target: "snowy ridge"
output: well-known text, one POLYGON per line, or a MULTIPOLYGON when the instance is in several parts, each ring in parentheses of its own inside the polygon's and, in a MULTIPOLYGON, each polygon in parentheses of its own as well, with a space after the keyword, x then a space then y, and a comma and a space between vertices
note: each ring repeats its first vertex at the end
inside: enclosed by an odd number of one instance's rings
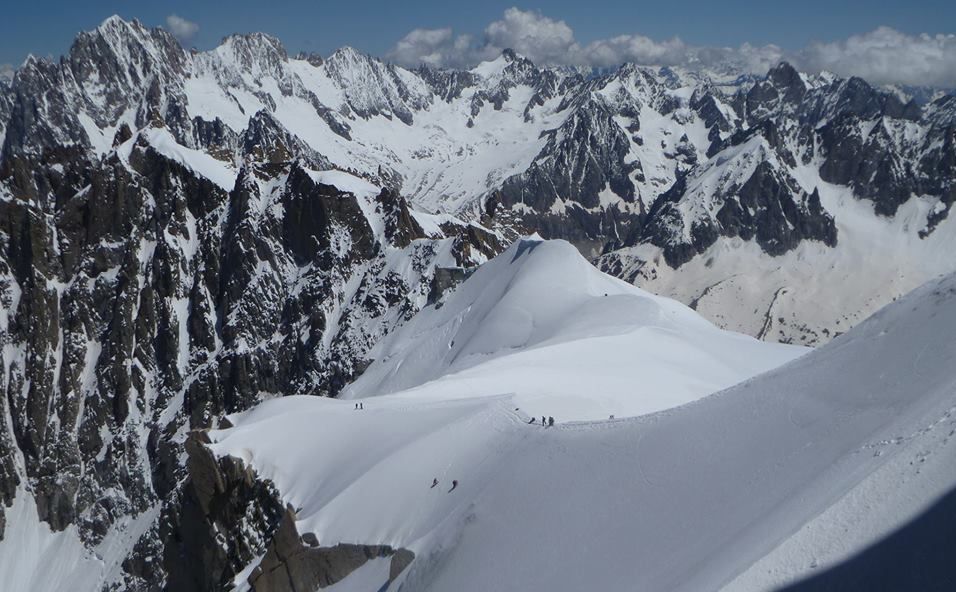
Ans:
POLYGON ((371 397, 405 390, 404 396, 441 399, 508 393, 523 411, 536 417, 545 412, 565 420, 638 415, 681 404, 726 387, 805 353, 802 348, 761 343, 749 337, 720 331, 680 303, 655 296, 595 270, 569 243, 529 238, 519 240, 497 258, 481 267, 437 308, 427 308, 369 352, 376 361, 341 395, 345 398, 371 397))
MULTIPOLYGON (((948 361, 956 355, 956 275, 923 286, 830 344, 777 369, 695 403, 634 419, 571 423, 548 429, 530 425, 505 396, 438 399, 399 393, 364 400, 365 410, 354 410, 353 402, 290 398, 270 402, 232 419, 237 427, 213 433, 215 453, 240 457, 278 485, 284 500, 296 507, 299 532, 314 532, 322 544, 351 541, 399 544, 415 551, 416 561, 393 587, 419 590, 608 589, 700 590, 720 588, 827 509, 850 513, 838 519, 852 522, 856 547, 820 557, 821 562, 838 561, 919 513, 940 492, 956 487, 952 461, 954 440, 944 435, 956 427, 956 375, 948 361), (881 516, 842 501, 877 483, 891 484, 906 491, 881 516), (344 464, 336 449, 353 451, 344 464), (439 479, 440 488, 428 489, 432 476, 439 479), (448 492, 450 479, 460 480, 456 490, 448 492)), ((758 590, 799 577, 817 565, 788 565, 769 556, 771 579, 739 580, 729 590, 758 590)), ((352 590, 348 576, 337 585, 352 590)))

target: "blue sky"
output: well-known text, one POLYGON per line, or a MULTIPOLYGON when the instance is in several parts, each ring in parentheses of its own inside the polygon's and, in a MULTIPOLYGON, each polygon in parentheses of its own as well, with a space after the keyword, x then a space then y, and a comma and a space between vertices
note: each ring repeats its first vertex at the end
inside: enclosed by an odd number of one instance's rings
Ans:
POLYGON ((638 0, 559 0, 542 4, 471 0, 457 4, 438 0, 407 2, 372 0, 330 1, 233 0, 229 2, 62 0, 9 2, 0 21, 0 64, 19 65, 29 52, 43 57, 63 54, 78 31, 92 29, 111 14, 170 29, 167 19, 174 14, 196 25, 195 32, 181 35, 184 45, 207 49, 232 32, 262 31, 278 36, 292 53, 303 50, 325 54, 345 44, 402 63, 428 62, 436 65, 459 66, 484 58, 505 44, 523 46, 525 54, 537 61, 604 65, 622 61, 654 60, 664 64, 679 63, 702 48, 725 47, 740 49, 732 56, 758 71, 781 57, 803 62, 807 69, 851 70, 883 62, 881 71, 867 74, 892 78, 895 70, 929 71, 918 75, 929 81, 948 80, 945 71, 956 44, 956 6, 954 0, 916 0, 903 3, 825 0, 793 0, 783 3, 745 0, 657 2, 638 0), (919 38, 923 32, 938 36, 932 39, 919 38), (866 37, 884 26, 879 35, 866 37), (912 61, 931 60, 929 65, 912 61))
POLYGON ((239 0, 227 2, 152 1, 81 1, 49 0, 7 3, 0 25, 0 62, 19 64, 28 54, 59 55, 66 51, 76 32, 92 28, 114 13, 127 18, 137 18, 151 26, 163 25, 167 16, 174 13, 199 25, 199 31, 191 41, 199 48, 209 48, 228 33, 260 30, 279 36, 290 50, 302 49, 326 53, 344 44, 381 56, 411 29, 451 27, 456 31, 480 35, 486 25, 499 17, 507 7, 516 6, 567 22, 581 42, 635 32, 657 40, 678 36, 686 42, 701 45, 775 44, 794 50, 813 40, 832 41, 887 25, 905 33, 956 33, 956 1, 924 0, 917 2, 881 2, 818 0, 796 0, 783 3, 747 0, 656 2, 628 0, 564 0, 542 3, 475 1, 453 3, 436 0, 409 2, 357 0, 332 2, 239 0))

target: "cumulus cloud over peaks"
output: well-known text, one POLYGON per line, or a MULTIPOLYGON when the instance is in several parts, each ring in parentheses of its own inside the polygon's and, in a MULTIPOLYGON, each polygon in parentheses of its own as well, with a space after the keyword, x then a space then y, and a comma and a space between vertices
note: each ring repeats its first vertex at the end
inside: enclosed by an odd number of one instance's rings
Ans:
POLYGON ((571 64, 570 55, 581 50, 574 39, 573 31, 565 22, 555 20, 535 12, 509 8, 504 13, 502 19, 493 22, 486 27, 482 39, 478 40, 467 34, 455 35, 451 28, 433 29, 414 29, 403 38, 385 55, 389 59, 406 66, 416 66, 423 63, 433 66, 459 68, 472 66, 481 61, 497 57, 505 48, 510 48, 536 62, 543 64, 571 64))
POLYGON ((881 27, 869 33, 851 36, 846 40, 833 43, 814 43, 798 53, 794 60, 800 67, 813 71, 828 70, 845 76, 855 75, 871 81, 899 84, 950 87, 956 86, 956 34, 926 35, 907 35, 888 27, 881 27))
POLYGON ((166 19, 167 28, 171 34, 181 41, 187 41, 193 37, 198 32, 199 28, 198 24, 183 18, 175 14, 171 14, 166 19))
POLYGON ((578 49, 572 29, 563 21, 557 21, 535 12, 511 8, 505 11, 502 19, 491 23, 485 30, 485 45, 498 49, 510 48, 530 59, 544 63, 559 63, 567 59, 568 54, 574 52, 578 49))
POLYGON ((874 83, 956 87, 956 35, 907 35, 887 27, 832 43, 814 43, 799 51, 788 52, 773 44, 760 46, 744 43, 737 47, 715 47, 693 46, 676 37, 666 40, 656 40, 640 34, 623 35, 582 44, 576 40, 572 28, 566 23, 534 11, 525 11, 514 7, 506 10, 500 19, 488 24, 480 39, 466 34, 457 34, 450 28, 412 30, 385 55, 388 59, 407 66, 427 65, 439 67, 465 68, 499 55, 503 49, 510 48, 539 64, 597 67, 611 67, 627 62, 656 66, 727 67, 744 72, 761 74, 782 60, 789 60, 801 69, 812 72, 827 70, 843 76, 860 76, 874 83))
POLYGON ((711 48, 690 46, 677 37, 659 42, 643 35, 624 35, 599 40, 583 45, 576 40, 572 29, 565 21, 553 19, 538 12, 508 8, 501 19, 488 24, 480 41, 466 34, 456 35, 450 28, 434 29, 415 29, 398 42, 386 57, 403 65, 414 66, 424 63, 432 66, 455 67, 468 67, 486 59, 492 59, 508 47, 540 64, 604 67, 615 66, 625 62, 670 66, 731 64, 747 71, 765 71, 780 59, 782 52, 777 46, 757 47, 745 44, 738 48, 711 48))
POLYGON ((451 28, 439 29, 416 29, 410 32, 393 47, 387 55, 388 58, 401 64, 411 66, 423 64, 436 67, 448 67, 459 68, 474 65, 479 59, 471 37, 467 35, 461 35, 455 36, 451 28))

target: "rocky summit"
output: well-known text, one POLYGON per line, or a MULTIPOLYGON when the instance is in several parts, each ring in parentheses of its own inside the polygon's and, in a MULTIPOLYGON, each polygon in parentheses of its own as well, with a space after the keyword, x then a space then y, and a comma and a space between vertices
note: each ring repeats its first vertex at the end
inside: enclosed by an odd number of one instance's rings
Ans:
POLYGON ((719 326, 770 341, 808 345, 825 344, 894 298, 952 268, 956 239, 956 96, 942 92, 914 98, 852 78, 802 73, 782 62, 764 76, 626 64, 605 73, 539 66, 510 49, 470 70, 405 69, 345 47, 328 56, 289 55, 279 40, 265 34, 233 35, 209 52, 187 51, 167 32, 113 16, 93 31, 81 33, 58 62, 30 57, 0 89, 0 337, 3 367, 0 437, 0 531, 18 493, 33 496, 37 518, 57 533, 70 533, 105 566, 102 590, 212 590, 248 580, 259 591, 331 585, 369 561, 389 561, 391 582, 412 561, 413 551, 372 540, 328 547, 295 531, 295 512, 241 462, 211 456, 205 430, 221 426, 220 418, 282 395, 336 396, 368 368, 372 347, 426 307, 441 307, 446 293, 523 234, 567 240, 604 272, 688 305, 719 326))

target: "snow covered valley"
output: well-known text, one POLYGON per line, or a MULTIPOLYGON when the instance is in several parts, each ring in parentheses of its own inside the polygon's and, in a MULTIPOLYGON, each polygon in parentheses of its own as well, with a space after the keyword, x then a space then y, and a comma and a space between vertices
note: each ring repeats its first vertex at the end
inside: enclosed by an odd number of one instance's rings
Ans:
MULTIPOLYGON (((531 239, 518 243, 465 282, 437 308, 429 308, 384 342, 373 365, 342 400, 301 397, 274 399, 228 419, 233 427, 211 432, 209 448, 219 457, 236 457, 273 485, 292 509, 298 533, 312 533, 322 549, 341 544, 383 545, 412 552, 415 558, 396 575, 381 558, 369 560, 334 584, 336 590, 769 590, 846 559, 912 519, 956 485, 956 339, 956 275, 934 281, 884 309, 843 336, 814 351, 763 343, 717 330, 685 308, 588 269, 575 276, 574 251, 562 244, 531 239), (622 299, 604 309, 635 322, 612 333, 590 318, 585 332, 572 321, 590 313, 588 300, 622 299), (621 338, 645 347, 627 364, 615 359, 621 338), (537 286, 534 275, 557 264, 569 274, 537 286), (561 374, 570 363, 580 382, 594 377, 596 388, 586 389, 561 374), (553 428, 529 423, 529 412, 556 416, 553 428), (709 363, 670 364, 683 354, 709 363)), ((247 588, 252 566, 235 583, 247 588)))

